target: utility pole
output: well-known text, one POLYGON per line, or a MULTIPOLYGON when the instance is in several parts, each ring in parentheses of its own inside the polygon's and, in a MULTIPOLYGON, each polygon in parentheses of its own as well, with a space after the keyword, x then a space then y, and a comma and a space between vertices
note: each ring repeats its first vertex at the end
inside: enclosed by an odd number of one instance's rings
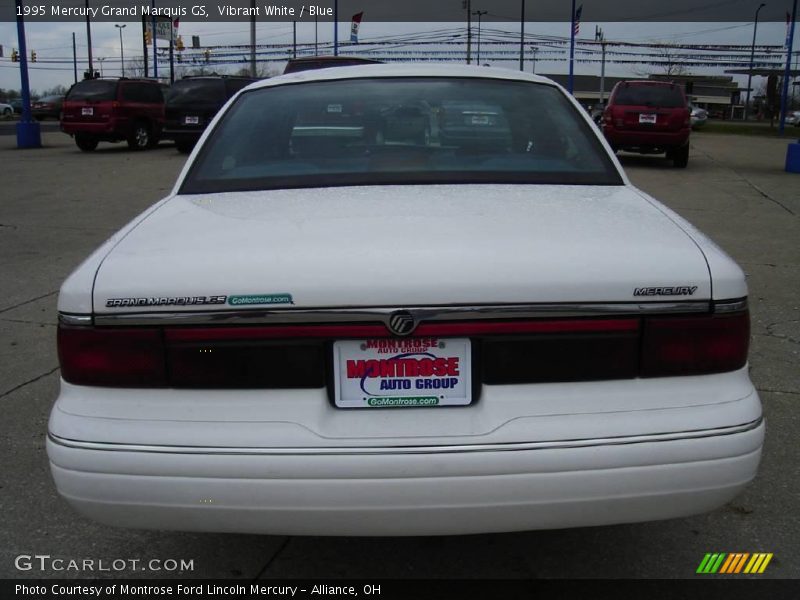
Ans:
POLYGON ((520 30, 520 34, 519 69, 522 73, 524 70, 524 48, 525 26, 525 0, 520 0, 521 2, 520 30))
POLYGON ((92 52, 92 48, 91 29, 89 11, 89 0, 85 0, 86 9, 86 28, 87 32, 88 52, 88 67, 90 78, 94 78, 94 74, 92 52))
POLYGON ((174 83, 174 23, 171 17, 167 17, 170 19, 170 22, 169 57, 170 75, 170 84, 174 83))
POLYGON ((466 64, 471 64, 471 0, 463 0, 462 5, 466 10, 467 16, 467 43, 466 64))
POLYGON ((147 78, 149 77, 149 66, 148 49, 147 32, 147 28, 146 21, 144 16, 142 16, 142 45, 143 51, 144 73, 144 77, 147 78))
POLYGON ((472 13, 478 17, 478 42, 477 63, 479 67, 481 64, 480 56, 481 46, 481 20, 482 16, 488 13, 488 11, 477 10, 472 13))
POLYGON ((536 59, 537 49, 536 45, 531 44, 532 58, 532 74, 535 74, 536 64, 536 59))
POLYGON ((606 49, 606 43, 603 31, 599 26, 596 26, 595 42, 600 42, 602 51, 601 69, 600 86, 600 92, 599 101, 602 106, 604 103, 605 81, 605 71, 606 49))
POLYGON ((752 80, 752 71, 754 67, 754 57, 756 37, 758 22, 758 16, 761 9, 767 4, 761 3, 755 13, 753 35, 749 68, 748 78, 747 93, 744 111, 744 121, 748 120, 752 80))
POLYGON ((73 64, 74 76, 74 83, 77 83, 77 62, 76 43, 76 39, 74 31, 72 34, 73 64))
POLYGON ((251 0, 251 8, 250 35, 250 65, 251 77, 255 78, 257 77, 256 54, 256 33, 255 0, 251 0))
POLYGON ((158 80, 158 68, 157 45, 157 20, 155 12, 155 0, 151 0, 152 14, 152 41, 153 63, 153 77, 158 80))
POLYGON ((315 12, 315 43, 314 41, 315 56, 319 56, 318 43, 318 16, 315 12))

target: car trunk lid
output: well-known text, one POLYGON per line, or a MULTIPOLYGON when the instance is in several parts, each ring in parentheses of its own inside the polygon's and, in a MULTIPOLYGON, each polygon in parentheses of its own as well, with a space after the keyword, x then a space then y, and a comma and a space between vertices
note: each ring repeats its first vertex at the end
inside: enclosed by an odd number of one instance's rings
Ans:
POLYGON ((200 310, 238 310, 273 304, 286 308, 521 303, 620 302, 711 298, 710 278, 704 256, 687 234, 630 186, 468 185, 414 186, 410 185, 309 189, 178 196, 163 204, 112 249, 97 272, 93 300, 95 313, 200 310))

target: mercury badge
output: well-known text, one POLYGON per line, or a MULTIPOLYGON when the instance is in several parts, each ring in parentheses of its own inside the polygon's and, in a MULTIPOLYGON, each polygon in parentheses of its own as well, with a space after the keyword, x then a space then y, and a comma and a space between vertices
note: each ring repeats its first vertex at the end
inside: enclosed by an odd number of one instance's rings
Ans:
POLYGON ((407 336, 413 332, 417 325, 415 317, 409 311, 396 311, 391 314, 388 321, 388 328, 391 333, 398 336, 407 336))

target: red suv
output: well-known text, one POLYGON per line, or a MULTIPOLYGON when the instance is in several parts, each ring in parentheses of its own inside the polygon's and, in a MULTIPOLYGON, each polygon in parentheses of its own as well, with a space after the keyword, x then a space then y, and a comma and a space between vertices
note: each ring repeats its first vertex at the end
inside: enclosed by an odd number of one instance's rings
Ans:
POLYGON ((61 125, 61 130, 75 138, 76 145, 83 151, 93 151, 100 141, 116 142, 126 140, 131 149, 141 150, 155 145, 160 137, 165 117, 164 97, 161 84, 154 80, 120 78, 116 79, 90 79, 76 83, 69 91, 63 103, 61 125))
POLYGON ((682 87, 674 83, 651 81, 623 81, 616 84, 612 92, 602 120, 603 133, 614 151, 623 150, 648 154, 666 153, 667 158, 673 161, 674 166, 683 168, 687 166, 689 157, 690 113, 682 87))

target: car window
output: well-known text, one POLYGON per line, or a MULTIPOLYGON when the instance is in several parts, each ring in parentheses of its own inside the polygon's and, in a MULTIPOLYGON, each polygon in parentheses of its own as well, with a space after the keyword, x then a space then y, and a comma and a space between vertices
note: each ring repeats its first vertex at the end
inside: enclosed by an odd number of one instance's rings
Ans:
POLYGON ((670 108, 684 107, 686 104, 680 89, 674 86, 660 85, 621 85, 616 92, 613 103, 618 105, 647 106, 670 108))
POLYGON ((167 96, 167 103, 173 106, 178 106, 192 104, 219 104, 225 101, 226 97, 223 81, 219 79, 187 79, 176 82, 172 85, 167 96))
POLYGON ((103 101, 115 100, 117 95, 117 81, 101 80, 87 80, 75 84, 68 93, 67 100, 72 101, 84 100, 103 101))
POLYGON ((468 78, 382 78, 316 82, 263 88, 244 92, 222 118, 192 166, 181 190, 185 193, 316 186, 415 183, 501 182, 599 184, 621 184, 620 176, 593 130, 559 89, 545 84, 468 78))
POLYGON ((122 84, 122 100, 129 102, 147 102, 147 91, 145 86, 141 84, 130 82, 122 84))

